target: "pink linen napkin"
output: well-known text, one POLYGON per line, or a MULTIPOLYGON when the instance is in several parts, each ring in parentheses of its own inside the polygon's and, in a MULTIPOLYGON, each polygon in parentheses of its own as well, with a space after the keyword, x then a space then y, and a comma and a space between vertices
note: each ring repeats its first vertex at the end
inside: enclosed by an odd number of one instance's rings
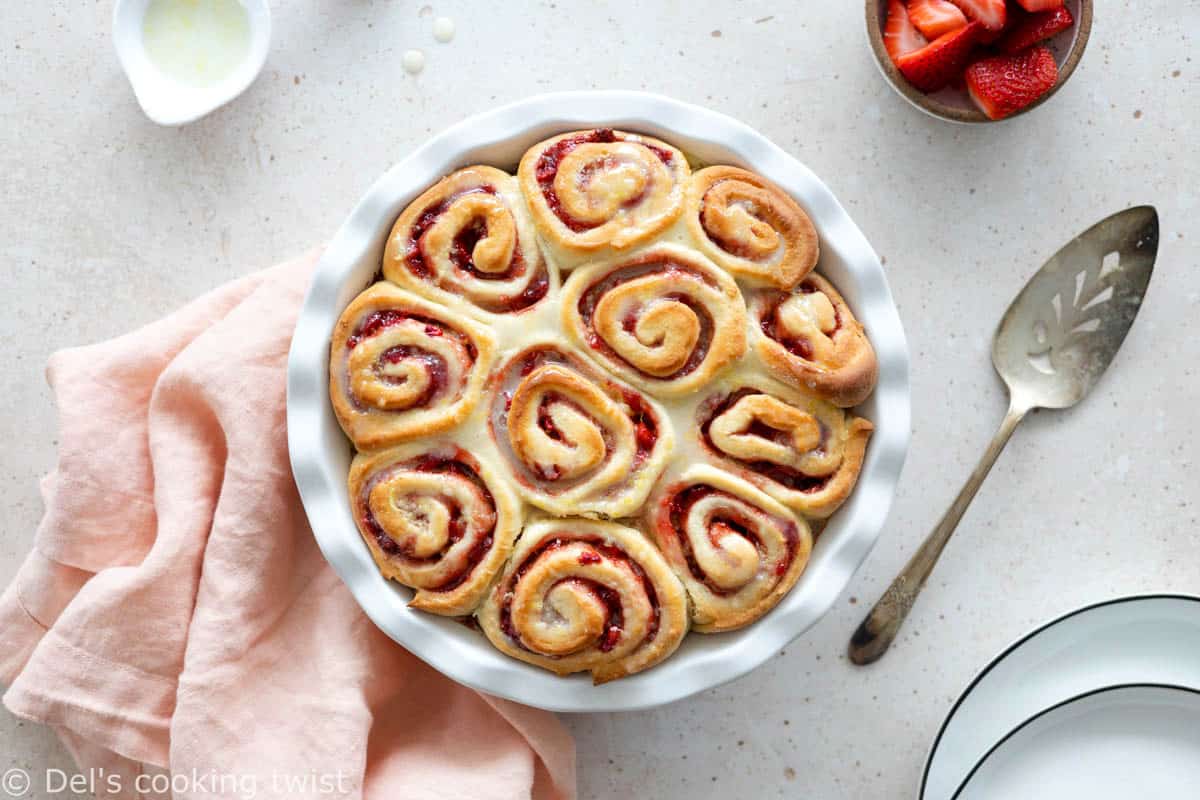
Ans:
POLYGON ((10 685, 2 700, 15 715, 55 727, 83 770, 106 770, 95 788, 100 797, 141 798, 153 766, 169 769, 176 798, 567 798, 574 797, 574 744, 554 716, 468 690, 443 677, 376 630, 322 557, 307 525, 289 469, 285 423, 285 362, 295 320, 317 253, 222 286, 159 322, 109 342, 55 353, 47 367, 60 415, 59 466, 41 484, 46 511, 29 556, 0 600, 0 681, 10 685))

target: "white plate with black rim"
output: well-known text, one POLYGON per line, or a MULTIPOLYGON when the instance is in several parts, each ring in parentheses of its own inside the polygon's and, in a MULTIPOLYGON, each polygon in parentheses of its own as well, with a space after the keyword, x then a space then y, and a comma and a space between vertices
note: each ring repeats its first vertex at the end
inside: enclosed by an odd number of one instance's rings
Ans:
MULTIPOLYGON (((935 740, 925 766, 919 800, 952 800, 968 776, 1004 738, 1047 710, 1103 689, 1136 684, 1153 684, 1200 691, 1200 597, 1177 595, 1139 595, 1087 606, 1046 624, 1009 647, 979 674, 951 709, 935 740)), ((1061 768, 1070 773, 1076 767, 1066 763, 1061 768)))
POLYGON ((1162 800, 1200 797, 1200 691, 1185 687, 1157 685, 1127 685, 1103 688, 1067 700, 1027 720, 998 743, 970 773, 954 796, 955 800, 1129 800, 1162 800))

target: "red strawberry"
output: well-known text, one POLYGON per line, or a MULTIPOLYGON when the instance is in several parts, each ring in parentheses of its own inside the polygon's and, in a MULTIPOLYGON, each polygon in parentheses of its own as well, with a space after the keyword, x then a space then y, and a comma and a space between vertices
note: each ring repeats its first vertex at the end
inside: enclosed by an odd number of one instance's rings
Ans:
POLYGON ((966 26, 967 19, 960 9, 948 0, 908 0, 908 13, 912 22, 924 36, 934 39, 944 34, 966 26))
POLYGON ((1069 11, 1064 6, 1051 10, 1030 15, 1017 26, 1004 35, 997 45, 998 49, 1005 53, 1013 54, 1053 36, 1071 27, 1073 19, 1069 11))
POLYGON ((1063 7, 1064 5, 1064 0, 1017 0, 1020 6, 1029 12, 1038 12, 1063 7))
POLYGON ((1007 11, 1005 0, 952 0, 968 17, 979 22, 989 30, 995 31, 1003 28, 1007 18, 1007 11))
POLYGON ((992 45, 1009 32, 1021 24, 1029 15, 1017 5, 1011 3, 1006 10, 1006 20, 1004 25, 996 30, 985 30, 980 37, 980 43, 986 45, 992 45))
POLYGON ((913 24, 906 9, 901 0, 889 0, 888 12, 883 37, 885 48, 894 62, 898 65, 901 57, 924 47, 928 42, 920 32, 913 24))
POLYGON ((1005 55, 982 59, 970 65, 965 74, 968 90, 973 100, 990 119, 1002 119, 1030 105, 1052 88, 1057 80, 1057 65, 1051 52, 1043 46, 1035 46, 1016 55, 1005 55))
POLYGON ((978 23, 971 23, 962 28, 943 35, 919 50, 901 56, 896 64, 907 80, 922 91, 931 92, 943 88, 960 74, 977 40, 981 27, 978 23))

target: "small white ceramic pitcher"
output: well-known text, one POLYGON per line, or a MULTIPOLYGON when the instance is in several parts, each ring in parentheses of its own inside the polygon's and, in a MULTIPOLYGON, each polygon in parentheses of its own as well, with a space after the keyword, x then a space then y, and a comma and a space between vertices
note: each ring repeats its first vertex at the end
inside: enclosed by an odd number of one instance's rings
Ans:
POLYGON ((239 0, 247 13, 250 35, 249 47, 246 56, 229 75, 209 86, 190 86, 169 77, 150 60, 144 44, 144 19, 151 0, 116 0, 113 17, 113 38, 120 62, 132 86, 138 102, 148 117, 160 125, 177 126, 192 122, 234 99, 250 85, 261 71, 268 53, 271 30, 271 18, 267 0, 239 0))

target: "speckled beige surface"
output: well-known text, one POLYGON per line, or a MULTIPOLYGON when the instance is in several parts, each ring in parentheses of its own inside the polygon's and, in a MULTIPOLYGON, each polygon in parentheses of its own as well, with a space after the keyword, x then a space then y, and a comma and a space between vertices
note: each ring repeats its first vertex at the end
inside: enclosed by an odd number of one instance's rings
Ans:
MULTIPOLYGON (((110 4, 8 3, 1 8, 0 243, 0 346, 8 357, 0 403, 0 490, 6 523, 0 536, 0 581, 7 582, 30 544, 40 512, 37 481, 54 460, 55 417, 41 371, 53 349, 105 338, 157 317, 211 286, 301 250, 332 233, 368 183, 430 133, 493 104, 552 89, 645 88, 701 103, 745 120, 805 161, 831 186, 885 260, 913 352, 914 438, 890 525, 875 552, 826 619, 772 662, 733 684, 653 712, 569 718, 578 737, 581 796, 721 796, 853 798, 913 796, 929 741, 956 694, 995 652, 1041 619, 1121 592, 1200 592, 1200 338, 1193 327, 1200 312, 1200 156, 1200 62, 1193 54, 1200 3, 1157 1, 1099 7, 1089 51, 1072 80, 1051 103, 1009 124, 961 129, 924 117, 891 92, 870 60, 857 3, 542 3, 498 17, 472 13, 470 4, 306 2, 276 7, 274 47, 262 78, 236 103, 183 130, 159 129, 140 115, 108 42, 110 4), (845 641, 865 610, 947 505, 999 421, 1005 399, 987 359, 991 329, 1028 274, 1069 237, 1111 211, 1146 201, 1158 205, 1163 228, 1158 266, 1143 313, 1109 375, 1082 406, 1066 413, 1037 413, 1017 434, 965 519, 894 652, 871 669, 852 668, 844 657, 845 641), (404 73, 400 56, 413 46, 427 51, 427 69, 416 77, 404 73), (453 16, 459 32, 449 45, 433 40, 433 18, 453 16)), ((70 766, 50 733, 0 712, 0 769, 70 766)))

